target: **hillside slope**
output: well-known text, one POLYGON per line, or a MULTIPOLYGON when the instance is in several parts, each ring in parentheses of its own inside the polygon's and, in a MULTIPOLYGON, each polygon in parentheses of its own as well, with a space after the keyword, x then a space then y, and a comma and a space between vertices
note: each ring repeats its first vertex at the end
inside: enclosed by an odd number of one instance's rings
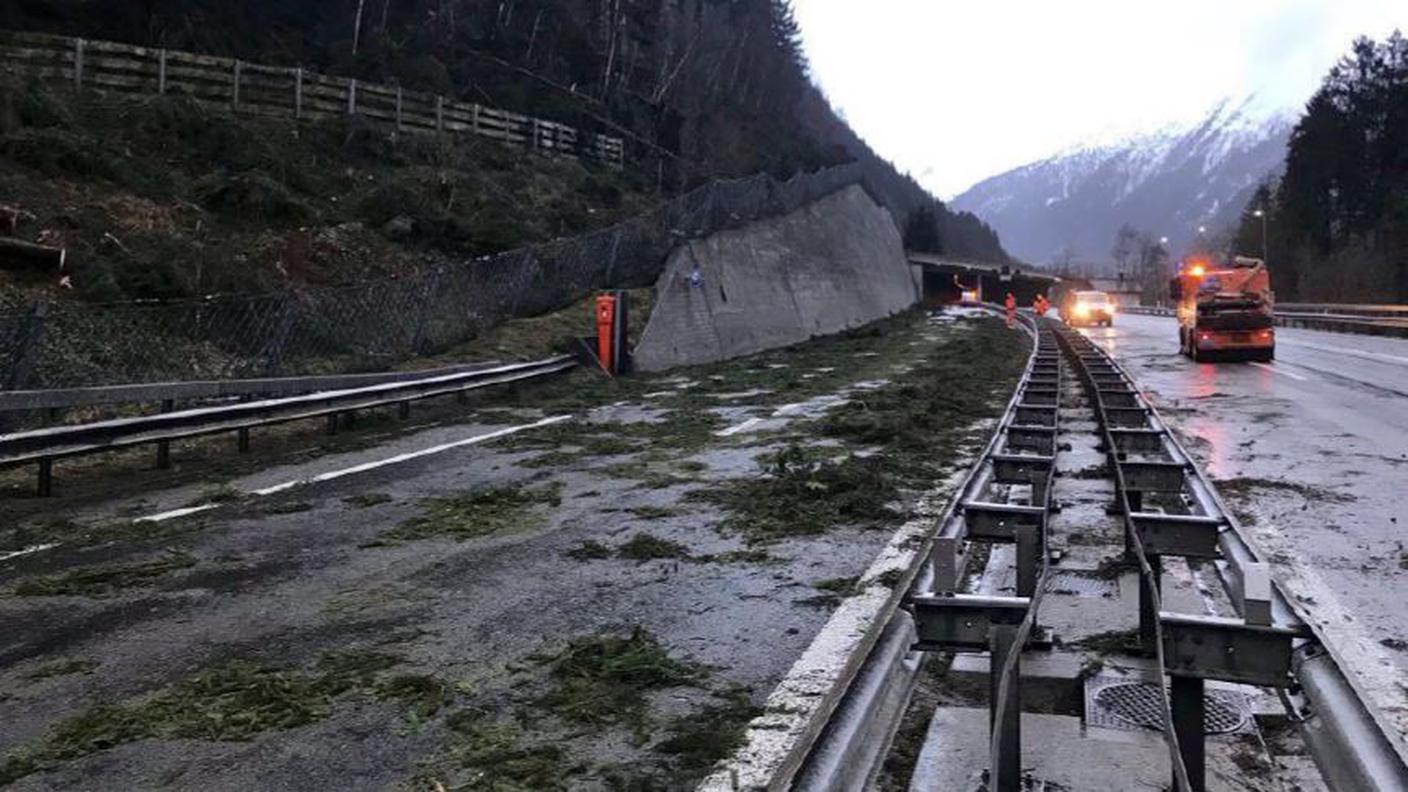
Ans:
POLYGON ((1007 249, 1020 258, 1035 263, 1107 261, 1119 226, 1127 224, 1167 238, 1173 252, 1189 248, 1202 225, 1215 230, 1233 224, 1254 190, 1278 168, 1283 157, 1292 121, 1282 115, 1262 116, 1252 111, 1248 103, 1222 102, 1197 124, 1106 146, 1077 148, 987 179, 954 198, 953 207, 975 213, 999 232, 1007 249))
POLYGON ((970 258, 1005 259, 994 233, 975 218, 949 213, 913 181, 877 156, 839 119, 808 79, 797 27, 786 0, 638 0, 628 3, 593 0, 390 0, 384 2, 288 0, 214 4, 192 0, 136 4, 115 0, 15 0, 0 9, 0 28, 35 30, 226 55, 269 64, 298 65, 340 75, 399 84, 561 121, 627 138, 630 166, 668 194, 712 179, 766 172, 779 177, 850 161, 863 163, 901 227, 919 207, 934 209, 945 246, 970 258))

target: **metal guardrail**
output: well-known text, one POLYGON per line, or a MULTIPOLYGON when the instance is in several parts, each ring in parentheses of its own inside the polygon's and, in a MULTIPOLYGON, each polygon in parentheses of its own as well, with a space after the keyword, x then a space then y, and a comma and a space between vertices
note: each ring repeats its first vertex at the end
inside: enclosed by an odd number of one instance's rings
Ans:
MULTIPOLYGON (((805 730, 767 781, 768 789, 831 790, 863 788, 881 768, 887 746, 907 706, 925 636, 920 628, 919 607, 896 598, 894 605, 871 624, 874 640, 863 642, 865 657, 846 664, 847 673, 834 681, 835 699, 821 711, 827 720, 805 730)), ((985 521, 996 513, 984 508, 986 494, 998 479, 1032 482, 1042 504, 1049 492, 1051 447, 1043 453, 1032 446, 1040 435, 1054 436, 1055 404, 1043 404, 1051 390, 1050 346, 1044 353, 1034 342, 1025 370, 984 450, 966 475, 956 495, 936 523, 935 534, 920 552, 910 591, 932 592, 937 588, 951 591, 962 581, 970 554, 965 551, 966 522, 965 507, 975 520, 985 521), (1049 420, 1053 432, 1045 433, 1039 424, 1049 420)), ((1016 506, 1023 528, 1009 532, 987 530, 989 541, 1015 543, 1024 559, 1037 560, 1045 547, 1033 525, 1045 525, 1044 517, 1034 523, 1025 517, 1031 512, 1016 506)), ((979 607, 989 598, 953 595, 931 609, 962 620, 964 608, 979 607)), ((1004 643, 1014 646, 1022 616, 1019 612, 1001 634, 1004 643)), ((1036 339, 1036 323, 1028 316, 1018 314, 1022 327, 1036 339)), ((1027 602, 1029 598, 1019 596, 997 606, 1027 602)), ((1009 708, 1018 704, 1015 692, 1009 694, 1009 708)), ((1003 722, 1018 725, 1020 720, 1011 717, 1003 722)))
POLYGON ((283 396, 352 388, 474 371, 501 365, 501 363, 465 364, 418 371, 385 372, 356 374, 186 381, 52 389, 0 391, 0 413, 45 410, 60 410, 74 407, 240 398, 258 396, 283 396))
POLYGON ((1312 313, 1359 316, 1408 317, 1408 305, 1378 304, 1297 303, 1287 302, 1279 302, 1278 308, 1297 313, 1312 313))
MULTIPOLYGON (((1273 321, 1277 326, 1294 327, 1361 334, 1408 337, 1408 306, 1367 306, 1279 303, 1273 321)), ((1141 315, 1174 316, 1175 312, 1170 308, 1145 306, 1123 306, 1119 312, 1141 315)))
POLYGON ((1212 485, 1148 403, 1123 368, 1088 339, 1061 325, 1058 338, 1078 368, 1096 412, 1108 460, 1116 475, 1116 504, 1123 513, 1129 551, 1139 560, 1143 581, 1140 593, 1140 635, 1144 648, 1154 650, 1167 676, 1165 687, 1166 724, 1180 789, 1204 790, 1204 680, 1212 679, 1286 689, 1298 685, 1310 705, 1309 714, 1292 711, 1321 774, 1334 790, 1408 790, 1408 751, 1337 666, 1310 625, 1275 582, 1212 485), (1232 619, 1164 612, 1160 606, 1161 558, 1166 555, 1213 561, 1239 617, 1232 619), (1186 504, 1185 513, 1170 513, 1162 508, 1144 509, 1146 495, 1186 504))
POLYGON ((1046 533, 1059 430, 1061 369, 1058 341, 1089 395, 1115 484, 1116 506, 1126 531, 1128 553, 1140 562, 1140 638, 1162 666, 1163 718, 1177 790, 1204 790, 1204 680, 1220 679, 1279 688, 1326 783, 1334 790, 1408 790, 1408 762, 1401 741, 1336 664, 1304 617, 1276 584, 1213 487, 1121 367, 1087 339, 1048 320, 1039 330, 1028 316, 1020 320, 1038 338, 1025 372, 992 437, 939 521, 903 604, 870 628, 878 636, 837 683, 838 700, 825 709, 826 722, 803 731, 768 780, 751 780, 769 789, 840 790, 864 788, 873 780, 910 698, 919 650, 990 652, 990 765, 984 788, 998 792, 1021 789, 1021 651, 1051 640, 1036 624, 1047 568, 1046 533), (1213 562, 1238 616, 1222 618, 1166 612, 1161 606, 1162 559, 1166 554, 1213 562), (962 593, 971 541, 1015 544, 1017 596, 980 596, 962 593))
POLYGON ((0 435, 0 468, 38 463, 38 491, 42 497, 52 493, 52 468, 54 460, 150 444, 158 444, 158 467, 168 466, 170 441, 231 431, 239 432, 239 447, 242 452, 249 449, 248 429, 302 419, 328 416, 330 431, 336 431, 340 414, 395 404, 406 415, 412 401, 536 379, 565 371, 578 364, 568 355, 533 362, 504 365, 489 368, 294 396, 124 418, 0 435))

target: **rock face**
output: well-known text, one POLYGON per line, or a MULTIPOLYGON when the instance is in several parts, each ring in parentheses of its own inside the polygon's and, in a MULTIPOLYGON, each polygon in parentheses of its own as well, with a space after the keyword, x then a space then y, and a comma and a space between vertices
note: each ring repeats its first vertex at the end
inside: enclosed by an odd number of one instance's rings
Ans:
POLYGON ((918 288, 903 250, 902 240, 888 212, 876 204, 860 186, 852 185, 788 214, 682 244, 673 250, 656 285, 657 303, 633 355, 638 369, 652 370, 724 360, 855 327, 904 310, 918 301, 918 288))

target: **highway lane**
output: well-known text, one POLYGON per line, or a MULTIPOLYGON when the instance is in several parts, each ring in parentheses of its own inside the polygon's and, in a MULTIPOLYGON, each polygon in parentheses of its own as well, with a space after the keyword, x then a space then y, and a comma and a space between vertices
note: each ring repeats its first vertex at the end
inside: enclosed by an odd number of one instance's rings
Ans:
POLYGON ((1408 503, 1408 340, 1279 328, 1276 362, 1197 364, 1177 354, 1176 323, 1170 318, 1123 314, 1112 327, 1084 330, 1119 359, 1222 491, 1274 565, 1279 578, 1328 638, 1342 664, 1351 666, 1364 690, 1379 702, 1402 733, 1408 734, 1408 503))

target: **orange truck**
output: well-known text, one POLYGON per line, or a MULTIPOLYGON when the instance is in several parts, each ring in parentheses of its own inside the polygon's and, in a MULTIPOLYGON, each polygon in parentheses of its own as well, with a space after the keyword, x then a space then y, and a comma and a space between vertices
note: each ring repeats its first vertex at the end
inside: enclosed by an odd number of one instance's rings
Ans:
POLYGON ((1270 287, 1269 273, 1263 261, 1253 258, 1235 257, 1230 266, 1216 267, 1204 260, 1192 259, 1185 261, 1178 274, 1170 283, 1170 293, 1176 304, 1181 352, 1196 361, 1235 358, 1268 362, 1274 359, 1275 340, 1274 321, 1274 295, 1270 287))

